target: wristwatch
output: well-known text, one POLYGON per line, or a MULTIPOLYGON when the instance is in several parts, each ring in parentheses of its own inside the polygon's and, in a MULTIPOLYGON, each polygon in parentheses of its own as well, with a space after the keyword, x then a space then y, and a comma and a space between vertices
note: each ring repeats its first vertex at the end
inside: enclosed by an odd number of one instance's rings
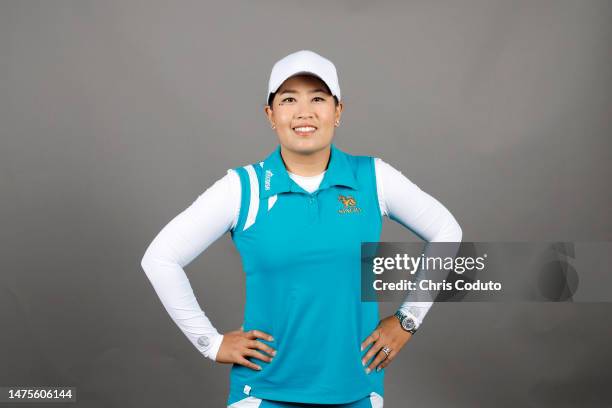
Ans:
POLYGON ((408 315, 403 313, 401 310, 397 310, 394 315, 394 316, 398 318, 399 321, 401 326, 404 330, 409 332, 413 335, 417 330, 418 329, 417 324, 414 318, 408 315))

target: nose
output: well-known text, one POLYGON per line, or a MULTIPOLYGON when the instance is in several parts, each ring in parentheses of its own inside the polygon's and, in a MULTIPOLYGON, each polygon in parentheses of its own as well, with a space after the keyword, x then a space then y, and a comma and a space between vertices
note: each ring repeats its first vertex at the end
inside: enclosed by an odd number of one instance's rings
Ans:
POLYGON ((298 119, 302 120, 310 118, 312 118, 314 115, 312 111, 312 107, 308 101, 304 101, 306 102, 300 102, 298 109, 298 114, 296 115, 298 119))
POLYGON ((297 118, 300 119, 304 120, 302 119, 312 118, 313 116, 313 114, 306 111, 303 111, 297 115, 297 118))

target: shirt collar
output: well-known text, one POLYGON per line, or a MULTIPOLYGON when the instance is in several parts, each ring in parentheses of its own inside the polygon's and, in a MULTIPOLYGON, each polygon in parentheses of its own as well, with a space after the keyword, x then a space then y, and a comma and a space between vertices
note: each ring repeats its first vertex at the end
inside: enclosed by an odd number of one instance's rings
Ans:
MULTIPOLYGON (((262 177, 260 181, 260 194, 263 199, 284 192, 304 192, 304 190, 291 179, 284 164, 281 154, 280 144, 262 163, 262 177)), ((339 185, 345 186, 353 189, 357 189, 357 183, 348 159, 348 155, 331 144, 330 154, 330 158, 327 169, 319 188, 321 190, 332 186, 339 185)))

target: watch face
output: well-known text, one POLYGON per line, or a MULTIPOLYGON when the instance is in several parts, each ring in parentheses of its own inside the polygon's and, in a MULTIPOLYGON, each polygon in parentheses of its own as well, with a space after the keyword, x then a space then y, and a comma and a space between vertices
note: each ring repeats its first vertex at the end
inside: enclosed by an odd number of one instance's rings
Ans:
POLYGON ((402 327, 406 330, 413 330, 416 326, 416 325, 413 319, 408 317, 407 317, 403 319, 402 323, 402 327))

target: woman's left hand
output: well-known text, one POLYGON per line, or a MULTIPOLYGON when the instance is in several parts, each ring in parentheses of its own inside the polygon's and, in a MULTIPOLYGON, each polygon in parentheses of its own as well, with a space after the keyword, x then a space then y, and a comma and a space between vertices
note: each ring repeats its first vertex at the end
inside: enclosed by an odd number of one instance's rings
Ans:
POLYGON ((369 373, 376 368, 378 371, 388 365, 403 347, 411 338, 412 334, 406 331, 402 328, 398 319, 392 315, 382 320, 377 327, 361 344, 361 351, 365 350, 368 346, 373 343, 372 347, 368 351, 362 359, 362 364, 365 365, 372 357, 376 356, 366 369, 366 373, 369 373), (382 350, 385 346, 391 350, 388 356, 382 350))

